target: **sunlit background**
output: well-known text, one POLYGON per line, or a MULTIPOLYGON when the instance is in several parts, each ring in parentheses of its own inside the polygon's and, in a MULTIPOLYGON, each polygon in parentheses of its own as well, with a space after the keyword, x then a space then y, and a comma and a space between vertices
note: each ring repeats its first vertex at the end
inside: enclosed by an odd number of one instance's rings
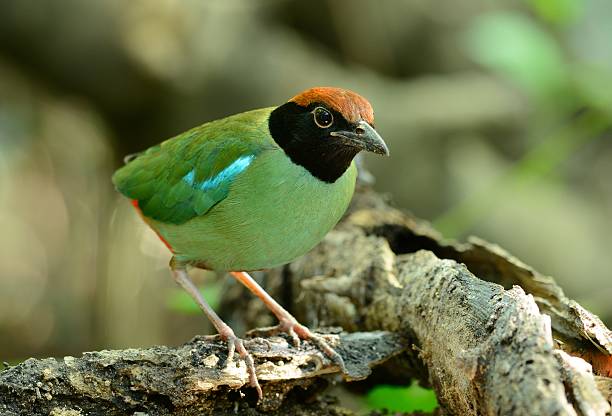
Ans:
MULTIPOLYGON (((61 356, 94 349, 181 343, 209 329, 175 288, 166 268, 170 255, 113 189, 109 178, 125 154, 137 151, 205 121, 249 109, 279 104, 309 86, 334 85, 356 90, 373 102, 378 129, 391 147, 392 157, 366 159, 381 191, 390 193, 398 205, 434 223, 446 236, 462 238, 472 233, 498 243, 545 274, 553 275, 571 296, 612 324, 612 140, 612 3, 608 0, 387 0, 383 1, 205 0, 17 0, 0 2, 0 361, 14 362, 32 356, 61 356)), ((219 297, 219 284, 200 274, 199 279, 213 302, 219 297)))

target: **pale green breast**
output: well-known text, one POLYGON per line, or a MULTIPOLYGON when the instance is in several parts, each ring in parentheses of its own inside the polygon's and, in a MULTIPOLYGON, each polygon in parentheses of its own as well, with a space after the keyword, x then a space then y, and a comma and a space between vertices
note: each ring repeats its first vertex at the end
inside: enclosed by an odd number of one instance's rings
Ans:
POLYGON ((340 219, 348 207, 355 187, 356 171, 354 164, 337 180, 331 184, 316 179, 306 169, 292 163, 282 150, 276 149, 259 154, 248 168, 234 180, 227 196, 206 214, 179 225, 162 223, 154 220, 149 220, 150 225, 160 233, 171 245, 178 259, 198 263, 214 270, 255 270, 273 267, 290 262, 313 248, 340 219))

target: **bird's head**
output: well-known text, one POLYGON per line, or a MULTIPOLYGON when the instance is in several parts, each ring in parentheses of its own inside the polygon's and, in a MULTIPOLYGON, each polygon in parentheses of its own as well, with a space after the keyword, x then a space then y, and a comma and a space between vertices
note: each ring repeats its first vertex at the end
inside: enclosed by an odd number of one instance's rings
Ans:
POLYGON ((366 99, 354 92, 340 88, 326 87, 316 87, 302 92, 272 111, 269 121, 270 133, 276 142, 293 162, 304 167, 314 176, 326 182, 333 182, 344 173, 356 155, 362 150, 389 156, 387 145, 373 127, 374 119, 372 107, 366 99))

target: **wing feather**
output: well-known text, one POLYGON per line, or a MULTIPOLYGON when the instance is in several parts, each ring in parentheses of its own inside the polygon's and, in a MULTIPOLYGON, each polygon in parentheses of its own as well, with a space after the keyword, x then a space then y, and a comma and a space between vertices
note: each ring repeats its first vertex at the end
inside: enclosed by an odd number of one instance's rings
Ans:
POLYGON ((203 125, 166 141, 143 152, 114 173, 113 182, 118 190, 130 199, 138 201, 138 206, 144 216, 166 223, 181 224, 197 216, 205 215, 210 209, 228 195, 232 182, 239 174, 243 173, 262 151, 276 147, 265 126, 270 109, 263 109, 237 115, 203 125))

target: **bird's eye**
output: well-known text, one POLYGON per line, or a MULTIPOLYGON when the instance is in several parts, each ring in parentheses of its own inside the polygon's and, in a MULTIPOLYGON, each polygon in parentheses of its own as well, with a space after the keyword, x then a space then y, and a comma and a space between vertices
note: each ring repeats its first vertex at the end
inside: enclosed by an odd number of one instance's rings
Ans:
POLYGON ((317 126, 321 128, 328 128, 333 122, 333 116, 330 111, 322 107, 316 107, 313 112, 314 116, 314 120, 317 126))

